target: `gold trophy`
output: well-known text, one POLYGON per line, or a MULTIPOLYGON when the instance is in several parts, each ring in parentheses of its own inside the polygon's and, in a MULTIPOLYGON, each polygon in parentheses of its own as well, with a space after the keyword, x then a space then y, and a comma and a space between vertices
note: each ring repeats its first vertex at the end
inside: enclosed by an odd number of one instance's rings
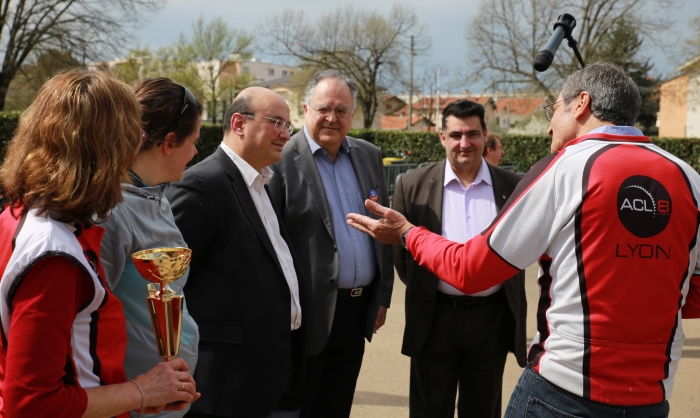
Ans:
POLYGON ((149 281, 147 302, 157 346, 159 356, 166 361, 172 360, 179 354, 182 320, 183 295, 178 295, 169 287, 170 283, 180 278, 186 271, 191 260, 191 250, 183 247, 166 247, 160 248, 148 249, 133 253, 132 258, 137 270, 142 277, 149 281))

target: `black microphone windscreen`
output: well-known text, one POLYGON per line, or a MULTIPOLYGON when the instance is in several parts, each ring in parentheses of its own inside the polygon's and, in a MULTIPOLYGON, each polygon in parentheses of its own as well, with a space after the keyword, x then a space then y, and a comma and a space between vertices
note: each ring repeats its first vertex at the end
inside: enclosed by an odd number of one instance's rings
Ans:
POLYGON ((535 70, 539 72, 543 72, 547 70, 553 61, 554 55, 550 51, 546 50, 541 50, 538 54, 535 59, 533 65, 535 70))

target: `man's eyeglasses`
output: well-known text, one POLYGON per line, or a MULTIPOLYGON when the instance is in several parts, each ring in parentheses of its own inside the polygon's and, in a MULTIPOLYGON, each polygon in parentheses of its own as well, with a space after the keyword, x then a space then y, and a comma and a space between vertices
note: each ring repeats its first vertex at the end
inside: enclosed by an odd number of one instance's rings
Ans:
POLYGON ((567 100, 565 99, 558 101, 550 104, 543 107, 545 114, 545 116, 548 122, 551 122, 551 119, 554 113, 554 109, 553 106, 558 103, 564 102, 567 100))
POLYGON ((337 118, 345 118, 349 116, 351 112, 349 108, 344 106, 333 109, 324 105, 320 105, 317 109, 309 104, 306 105, 310 107, 319 115, 325 117, 329 116, 334 111, 337 118))
POLYGON ((170 124, 169 123, 168 127, 164 132, 172 132, 171 128, 178 122, 181 117, 188 108, 196 108, 197 101, 192 92, 183 85, 181 85, 184 91, 183 103, 170 124))
POLYGON ((281 130, 283 126, 285 130, 289 132, 290 135, 293 134, 295 128, 294 125, 281 119, 273 118, 259 115, 243 113, 242 115, 244 115, 254 117, 259 117, 270 120, 270 121, 274 121, 274 127, 280 130, 281 130))

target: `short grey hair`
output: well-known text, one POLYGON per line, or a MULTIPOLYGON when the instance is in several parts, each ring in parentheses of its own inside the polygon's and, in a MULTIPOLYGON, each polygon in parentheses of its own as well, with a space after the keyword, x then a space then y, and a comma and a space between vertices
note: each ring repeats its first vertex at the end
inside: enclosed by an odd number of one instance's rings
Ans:
POLYGON ((353 105, 353 111, 356 107, 356 99, 358 91, 357 83, 342 72, 335 69, 330 69, 318 72, 312 76, 307 85, 305 91, 305 104, 308 105, 313 95, 316 86, 324 79, 331 78, 343 81, 348 87, 352 93, 353 105))
POLYGON ((630 77, 619 67, 610 63, 601 61, 589 65, 569 75, 564 83, 561 93, 562 98, 567 104, 573 99, 579 96, 581 92, 586 91, 590 94, 590 109, 593 116, 602 121, 610 122, 619 126, 633 126, 641 109, 642 101, 638 87, 630 77))

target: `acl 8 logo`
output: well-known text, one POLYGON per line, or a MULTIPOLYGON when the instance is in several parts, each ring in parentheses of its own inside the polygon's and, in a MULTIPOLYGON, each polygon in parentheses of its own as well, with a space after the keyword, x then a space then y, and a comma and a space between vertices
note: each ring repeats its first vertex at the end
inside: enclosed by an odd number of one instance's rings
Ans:
POLYGON ((624 227, 637 237, 644 238, 656 235, 664 230, 668 224, 672 210, 672 203, 669 194, 662 184, 650 177, 644 176, 632 176, 623 181, 618 192, 617 205, 619 218, 624 227))

